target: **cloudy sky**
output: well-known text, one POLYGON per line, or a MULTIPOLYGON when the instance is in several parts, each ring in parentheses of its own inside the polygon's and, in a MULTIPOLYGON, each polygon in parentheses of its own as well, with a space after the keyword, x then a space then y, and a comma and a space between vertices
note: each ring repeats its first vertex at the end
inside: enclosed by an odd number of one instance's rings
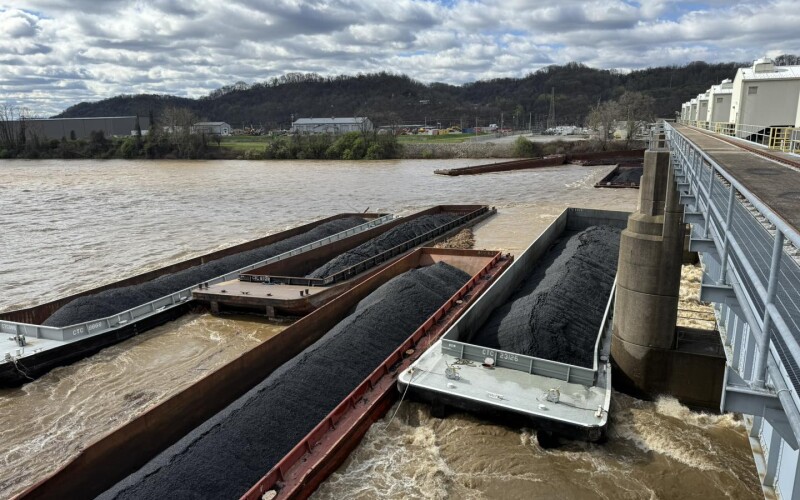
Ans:
POLYGON ((0 103, 24 106, 40 116, 56 113, 77 102, 96 100, 120 94, 163 93, 195 97, 236 81, 258 82, 293 71, 333 74, 385 71, 404 73, 425 82, 440 81, 457 84, 478 79, 524 75, 546 65, 578 61, 594 67, 625 70, 695 61, 746 61, 765 55, 800 54, 800 10, 797 0, 756 1, 606 0, 589 2, 570 0, 127 0, 0 0, 0 103))

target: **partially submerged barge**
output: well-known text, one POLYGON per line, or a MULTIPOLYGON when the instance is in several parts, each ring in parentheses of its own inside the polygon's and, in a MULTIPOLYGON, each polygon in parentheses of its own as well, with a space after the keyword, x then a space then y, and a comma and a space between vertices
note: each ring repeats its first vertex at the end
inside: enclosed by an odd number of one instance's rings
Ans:
POLYGON ((611 394, 611 379, 610 350, 614 292, 612 287, 601 324, 597 327, 591 366, 579 366, 476 345, 471 341, 494 310, 503 305, 537 265, 542 257, 565 231, 579 231, 595 225, 609 226, 622 229, 626 226, 628 214, 622 212, 569 208, 563 212, 515 261, 447 332, 443 337, 398 377, 398 387, 401 392, 408 391, 410 396, 431 403, 435 414, 442 415, 448 406, 535 426, 547 439, 554 434, 591 441, 602 440, 607 426, 611 394))
POLYGON ((107 290, 140 284, 228 256, 283 241, 310 231, 332 221, 356 216, 365 219, 365 223, 226 274, 206 281, 211 284, 237 278, 240 273, 302 254, 392 221, 392 215, 371 213, 342 213, 299 226, 295 228, 207 254, 36 306, 0 314, 0 333, 5 335, 0 340, 0 386, 15 386, 36 378, 55 367, 67 364, 95 353, 102 349, 172 320, 187 312, 192 305, 192 290, 197 284, 114 315, 64 327, 42 326, 43 322, 55 312, 75 299, 107 290))
POLYGON ((530 158, 448 169, 439 169, 434 171, 435 174, 448 176, 475 175, 488 173, 523 170, 555 166, 572 163, 582 165, 599 165, 638 162, 643 161, 644 149, 637 150, 604 151, 585 153, 576 153, 551 155, 540 158, 530 158))

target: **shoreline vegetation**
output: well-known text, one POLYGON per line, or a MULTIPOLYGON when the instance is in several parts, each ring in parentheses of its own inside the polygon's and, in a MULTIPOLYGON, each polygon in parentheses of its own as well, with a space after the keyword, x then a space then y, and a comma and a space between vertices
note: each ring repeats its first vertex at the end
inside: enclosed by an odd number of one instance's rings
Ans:
POLYGON ((224 137, 195 134, 159 133, 152 130, 148 134, 119 138, 106 138, 102 132, 93 132, 87 140, 44 140, 30 139, 19 144, 0 146, 0 159, 162 159, 233 160, 352 160, 486 158, 529 158, 565 153, 628 149, 642 147, 638 141, 609 141, 604 144, 597 139, 569 140, 553 139, 546 142, 532 141, 520 136, 514 141, 471 141, 466 137, 459 141, 455 136, 442 140, 385 134, 353 132, 337 136, 329 135, 240 136, 224 137))

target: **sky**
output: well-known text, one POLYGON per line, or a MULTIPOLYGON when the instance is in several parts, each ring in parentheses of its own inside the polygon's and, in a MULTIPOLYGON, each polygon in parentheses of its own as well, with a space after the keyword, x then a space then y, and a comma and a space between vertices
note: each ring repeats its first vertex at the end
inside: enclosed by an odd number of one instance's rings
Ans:
POLYGON ((704 60, 710 62, 745 61, 787 53, 800 54, 800 2, 796 0, 755 1, 609 0, 599 1, 545 0, 203 0, 181 1, 158 0, 0 0, 0 104, 26 108, 32 115, 49 116, 79 102, 99 100, 121 94, 153 93, 197 97, 238 81, 256 83, 290 72, 313 72, 325 75, 352 74, 385 71, 405 74, 424 82, 438 81, 454 84, 499 77, 520 77, 548 65, 577 61, 596 68, 627 70, 704 60))

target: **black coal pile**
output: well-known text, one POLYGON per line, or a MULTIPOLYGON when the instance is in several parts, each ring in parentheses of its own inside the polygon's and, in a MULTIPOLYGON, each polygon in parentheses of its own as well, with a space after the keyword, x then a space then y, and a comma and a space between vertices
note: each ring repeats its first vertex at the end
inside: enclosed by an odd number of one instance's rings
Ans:
POLYGON ((461 215, 453 213, 440 213, 420 217, 399 225, 392 229, 338 256, 305 276, 308 278, 324 278, 346 269, 436 228, 452 221, 461 215))
POLYGON ((77 298, 59 309, 42 323, 47 326, 62 327, 110 316, 197 284, 280 254, 364 223, 365 219, 358 217, 349 217, 330 221, 303 233, 269 245, 231 255, 174 273, 161 276, 148 282, 116 288, 77 298))
POLYGON ((616 169, 612 177, 608 181, 614 184, 640 184, 640 180, 643 174, 643 167, 621 167, 616 169))
POLYGON ((592 365, 594 346, 616 273, 619 249, 620 229, 604 226, 593 226, 581 232, 568 233, 544 255, 531 275, 522 284, 521 288, 504 304, 495 310, 472 340, 476 345, 587 367, 592 365))
POLYGON ((140 499, 158 499, 239 498, 286 454, 404 340, 469 279, 468 274, 445 263, 438 264, 409 271, 389 281, 360 302, 354 312, 341 321, 318 341, 272 374, 260 384, 136 472, 105 493, 99 498, 140 499))

